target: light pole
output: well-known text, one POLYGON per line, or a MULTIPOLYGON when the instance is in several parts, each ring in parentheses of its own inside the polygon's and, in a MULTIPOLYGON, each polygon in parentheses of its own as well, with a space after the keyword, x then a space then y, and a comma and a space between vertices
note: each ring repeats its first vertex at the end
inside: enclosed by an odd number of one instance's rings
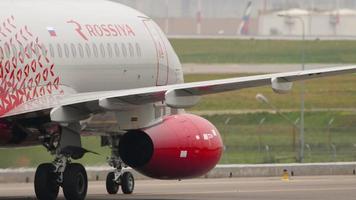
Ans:
POLYGON ((281 113, 277 107, 270 103, 268 99, 262 94, 260 93, 256 95, 256 100, 262 103, 264 103, 271 107, 274 111, 284 119, 294 126, 296 126, 296 124, 284 114, 282 112, 281 113))
POLYGON ((168 0, 166 0, 165 3, 166 14, 165 25, 165 33, 168 34, 169 32, 169 5, 168 0))
MULTIPOLYGON (((228 141, 227 138, 227 131, 226 129, 231 120, 231 117, 227 117, 224 123, 224 127, 222 136, 223 141, 228 141)), ((227 147, 225 142, 224 149, 224 156, 226 160, 226 163, 229 164, 228 153, 226 153, 228 149, 228 147, 227 147)))
POLYGON ((266 119, 265 117, 261 119, 258 126, 257 130, 258 138, 258 151, 261 152, 262 142, 262 135, 261 130, 262 126, 266 119))
MULTIPOLYGON (((293 152, 296 152, 296 133, 299 129, 298 125, 300 120, 300 118, 297 118, 294 123, 293 132, 293 152)), ((296 157, 298 156, 297 154, 296 157)))
POLYGON ((200 35, 201 34, 201 30, 202 16, 202 2, 201 0, 197 0, 197 22, 196 31, 197 35, 200 35))
MULTIPOLYGON (((305 85, 304 81, 301 81, 301 92, 300 90, 301 106, 300 125, 300 138, 299 136, 300 142, 299 162, 303 162, 304 158, 304 146, 305 142, 304 138, 305 128, 304 118, 305 110, 305 85)), ((282 17, 286 17, 293 18, 299 20, 302 26, 302 59, 301 57, 302 71, 306 70, 305 69, 305 23, 303 18, 299 16, 294 16, 288 15, 280 14, 277 16, 282 17)))
POLYGON ((332 138, 331 140, 331 134, 330 129, 334 121, 334 118, 331 118, 328 123, 327 129, 328 137, 328 142, 329 148, 332 148, 332 143, 331 142, 332 138))
MULTIPOLYGON (((299 118, 295 121, 294 122, 287 116, 281 112, 280 112, 278 108, 271 103, 269 101, 263 94, 260 93, 256 95, 256 100, 262 103, 266 104, 271 107, 274 111, 289 123, 293 126, 293 133, 292 137, 293 141, 293 150, 295 153, 295 130, 299 130, 301 128, 299 127, 298 126, 299 118)), ((301 154, 299 150, 299 155, 301 154)))

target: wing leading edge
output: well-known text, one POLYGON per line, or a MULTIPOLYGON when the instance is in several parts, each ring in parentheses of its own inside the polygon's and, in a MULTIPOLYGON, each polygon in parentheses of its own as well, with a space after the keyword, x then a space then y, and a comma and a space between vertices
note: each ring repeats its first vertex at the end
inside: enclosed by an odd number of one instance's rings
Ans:
POLYGON ((180 84, 163 86, 113 91, 82 93, 68 95, 46 96, 26 103, 5 114, 1 117, 6 117, 41 111, 51 111, 51 117, 53 121, 56 121, 55 111, 62 113, 66 110, 66 113, 75 112, 79 112, 84 118, 90 113, 99 112, 103 110, 118 110, 126 108, 130 106, 134 106, 163 101, 169 106, 175 108, 184 108, 194 106, 199 100, 201 96, 211 94, 262 86, 271 85, 274 90, 281 93, 285 92, 291 89, 292 82, 310 79, 356 72, 356 66, 348 66, 344 67, 339 67, 300 71, 252 76, 224 79, 180 84))

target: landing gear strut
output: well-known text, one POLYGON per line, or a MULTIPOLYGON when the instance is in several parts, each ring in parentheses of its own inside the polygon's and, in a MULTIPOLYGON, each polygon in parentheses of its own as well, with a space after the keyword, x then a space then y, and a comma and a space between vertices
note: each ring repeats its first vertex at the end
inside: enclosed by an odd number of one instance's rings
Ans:
POLYGON ((82 157, 86 151, 81 146, 78 124, 73 124, 66 127, 51 128, 51 129, 46 128, 40 139, 49 152, 55 156, 53 163, 44 163, 39 166, 36 171, 34 183, 35 191, 38 200, 54 200, 57 198, 59 191, 59 187, 62 187, 65 198, 69 200, 84 200, 86 196, 88 184, 86 169, 80 164, 71 162, 71 159, 78 159, 82 157))
POLYGON ((132 194, 134 190, 135 183, 134 182, 134 178, 131 172, 123 172, 123 167, 126 167, 122 161, 120 157, 118 152, 119 140, 119 136, 112 136, 109 141, 110 142, 110 146, 112 150, 111 156, 108 160, 108 164, 115 169, 113 172, 108 173, 106 180, 106 187, 108 194, 117 194, 119 190, 119 189, 121 185, 122 192, 125 194, 132 194))

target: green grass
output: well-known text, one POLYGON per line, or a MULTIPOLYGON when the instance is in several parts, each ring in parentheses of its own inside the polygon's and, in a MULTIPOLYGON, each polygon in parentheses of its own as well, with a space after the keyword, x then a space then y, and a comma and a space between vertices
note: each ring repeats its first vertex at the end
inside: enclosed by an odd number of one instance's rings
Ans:
MULTIPOLYGON (((276 114, 260 113, 254 114, 232 115, 226 115, 204 116, 214 123, 220 131, 226 146, 226 151, 221 162, 224 163, 269 163, 296 162, 297 154, 299 148, 298 135, 299 133, 297 129, 293 129, 293 126, 276 114), (265 117, 265 122, 260 126, 257 124, 265 117), (225 124, 226 118, 230 118, 229 124, 225 124), (266 146, 270 148, 266 152, 266 146)), ((356 113, 332 112, 314 112, 312 113, 306 113, 306 123, 305 142, 311 149, 305 148, 305 162, 320 162, 343 161, 356 161, 356 138, 355 131, 356 113), (336 119, 330 128, 330 132, 328 132, 328 123, 331 118, 336 119), (336 152, 335 156, 331 145, 336 146, 336 152)), ((299 117, 299 113, 292 112, 286 115, 293 121, 299 117)))
MULTIPOLYGON (((257 101, 255 97, 257 93, 262 93, 269 99, 272 104, 277 105, 281 109, 296 109, 300 107, 300 83, 295 83, 292 91, 287 94, 280 95, 273 92, 270 86, 265 87, 261 87, 225 93, 211 95, 203 97, 203 98, 199 104, 191 109, 192 111, 213 110, 234 110, 265 109, 270 107, 257 101)), ((312 109, 313 108, 355 108, 356 104, 356 89, 355 85, 356 81, 356 75, 352 74, 347 75, 338 76, 306 81, 305 84, 306 91, 305 95, 306 103, 306 108, 312 109)), ((241 76, 241 74, 201 75, 185 75, 186 82, 226 78, 241 76)))
MULTIPOLYGON (((17 167, 33 167, 45 162, 53 162, 53 156, 51 156, 49 152, 47 152, 45 148, 41 146, 36 146, 34 147, 28 147, 15 149, 9 148, 11 149, 0 149, 0 156, 1 160, 0 164, 0 168, 17 167)), ((87 165, 104 165, 108 156, 110 156, 110 150, 106 147, 100 147, 100 138, 91 136, 92 137, 82 137, 83 147, 92 151, 99 153, 101 155, 89 154, 91 153, 86 154, 83 159, 79 160, 79 162, 87 165)))
MULTIPOLYGON (((170 41, 183 63, 300 63, 301 59, 301 50, 303 46, 303 41, 287 41, 265 40, 249 40, 227 39, 171 39, 170 41)), ((356 41, 326 41, 314 40, 314 41, 305 41, 306 63, 356 63, 356 41)))
MULTIPOLYGON (((277 114, 261 113, 253 114, 225 115, 202 116, 214 123, 220 131, 226 147, 221 163, 229 164, 242 163, 271 163, 296 162, 296 158, 298 147, 298 131, 294 129, 295 137, 295 146, 293 149, 293 127, 277 114), (264 124, 257 126, 262 118, 266 118, 264 124), (230 122, 225 124, 227 118, 230 118, 230 122), (266 144, 270 150, 266 152, 266 144)), ((306 125, 305 141, 311 148, 310 152, 306 147, 305 154, 305 162, 351 161, 356 161, 356 149, 354 145, 356 144, 356 113, 348 112, 308 112, 305 119, 306 125), (336 119, 330 129, 330 143, 327 128, 328 121, 332 118, 336 119), (335 158, 330 144, 336 145, 336 156, 335 158)), ((16 150, 12 149, 6 149, 0 150, 0 156, 3 160, 0 163, 0 168, 37 166, 39 163, 51 161, 52 157, 45 151, 43 147, 39 147, 24 148, 16 150)), ((106 158, 109 154, 109 148, 100 148, 99 137, 83 137, 84 147, 100 153, 100 155, 87 154, 80 162, 89 165, 106 165, 106 158)), ((293 112, 286 115, 293 121, 299 117, 299 113, 293 112)))

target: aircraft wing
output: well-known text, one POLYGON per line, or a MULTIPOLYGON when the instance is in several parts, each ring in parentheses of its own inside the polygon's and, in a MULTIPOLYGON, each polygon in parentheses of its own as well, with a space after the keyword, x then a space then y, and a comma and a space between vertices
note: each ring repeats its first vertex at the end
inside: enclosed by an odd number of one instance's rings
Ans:
POLYGON ((133 89, 113 91, 95 92, 73 94, 69 95, 45 96, 19 106, 1 117, 6 117, 37 112, 46 111, 51 112, 51 116, 52 120, 56 121, 56 117, 54 113, 61 113, 61 117, 64 113, 69 120, 71 113, 82 115, 83 119, 90 113, 100 112, 100 110, 118 110, 126 108, 130 106, 136 106, 155 102, 164 101, 169 106, 175 108, 184 108, 194 106, 199 100, 199 96, 254 87, 270 85, 277 92, 282 93, 291 89, 292 82, 297 81, 329 76, 351 73, 356 73, 356 66, 349 66, 345 67, 339 67, 300 71, 261 75, 233 78, 207 81, 187 83, 181 84, 133 89))

